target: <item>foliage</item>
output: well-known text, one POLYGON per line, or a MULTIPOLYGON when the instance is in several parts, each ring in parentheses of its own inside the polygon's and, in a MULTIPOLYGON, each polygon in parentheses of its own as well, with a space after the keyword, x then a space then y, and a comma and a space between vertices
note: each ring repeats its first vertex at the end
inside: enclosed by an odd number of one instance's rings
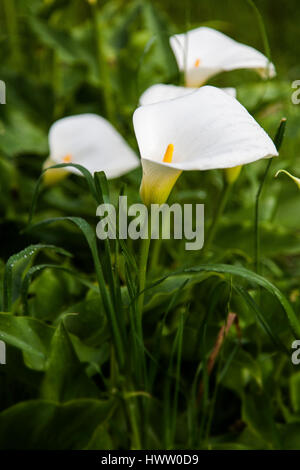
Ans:
MULTIPOLYGON (((40 177, 43 163, 48 155, 47 133, 52 122, 64 116, 92 111, 109 119, 137 152, 131 118, 141 93, 149 86, 159 82, 180 84, 182 80, 168 41, 170 34, 204 24, 216 27, 238 40, 264 50, 260 27, 249 3, 241 1, 172 1, 112 0, 93 2, 85 0, 0 0, 0 78, 7 83, 7 104, 0 107, 0 337, 7 345, 7 365, 0 365, 0 448, 53 449, 186 449, 300 449, 300 373, 291 361, 291 343, 300 336, 300 245, 299 192, 288 178, 273 178, 277 170, 284 168, 299 176, 299 110, 291 101, 291 82, 299 77, 296 37, 300 21, 296 0, 282 6, 280 1, 262 0, 255 2, 264 19, 278 78, 265 82, 249 71, 228 72, 210 80, 215 86, 236 86, 238 98, 270 135, 274 135, 283 116, 288 120, 280 157, 272 162, 260 199, 260 274, 255 273, 254 211, 256 195, 265 171, 266 161, 245 166, 232 194, 209 253, 184 251, 184 240, 163 241, 152 246, 142 322, 138 314, 138 241, 99 242, 95 233, 97 205, 103 201, 116 202, 120 193, 127 193, 129 202, 137 202, 141 169, 107 183, 102 173, 69 176, 53 187, 45 187, 40 177), (218 335, 230 312, 237 314, 212 363, 218 335)), ((208 225, 215 211, 216 195, 222 191, 222 172, 185 172, 171 194, 171 201, 204 203, 208 225)))

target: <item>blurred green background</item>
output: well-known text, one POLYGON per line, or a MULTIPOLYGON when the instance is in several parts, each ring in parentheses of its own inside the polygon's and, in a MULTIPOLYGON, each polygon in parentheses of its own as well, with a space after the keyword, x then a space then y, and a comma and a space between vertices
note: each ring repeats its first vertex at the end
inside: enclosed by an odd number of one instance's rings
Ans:
MULTIPOLYGON (((136 369, 133 362, 128 367, 130 378, 118 375, 112 366, 111 339, 101 302, 95 290, 94 268, 89 250, 78 231, 66 223, 24 233, 36 183, 48 154, 48 129, 54 121, 65 116, 87 112, 97 113, 109 119, 137 152, 132 125, 132 115, 141 94, 148 86, 159 82, 180 84, 182 80, 168 44, 169 35, 203 25, 219 29, 239 41, 264 52, 264 43, 259 22, 254 10, 247 0, 128 1, 114 0, 91 2, 83 0, 0 0, 0 79, 6 82, 7 105, 0 105, 0 280, 11 275, 13 290, 11 311, 0 315, 0 335, 8 344, 9 364, 0 368, 0 448, 129 448, 132 444, 132 426, 125 410, 131 396, 144 391, 144 383, 131 381, 136 369), (63 252, 41 247, 35 253, 26 251, 16 260, 9 257, 36 243, 54 244, 76 255, 71 259, 63 252), (44 265, 50 263, 75 271, 75 275, 44 265), (33 263, 45 266, 31 274, 24 280, 33 263)), ((147 294, 145 310, 145 342, 149 351, 149 368, 155 377, 144 439, 149 448, 300 448, 300 372, 290 361, 292 334, 285 314, 274 295, 257 290, 254 282, 236 284, 230 277, 200 275, 172 277, 147 294), (229 309, 238 313, 240 330, 232 328, 200 406, 195 404, 195 391, 215 342, 229 309), (157 352, 156 333, 172 299, 173 304, 167 323, 162 327, 160 367, 153 372, 151 358, 157 352), (259 311, 253 311, 233 286, 247 288, 259 306, 259 311), (178 342, 178 331, 183 339, 181 376, 172 361, 178 342)), ((237 97, 273 138, 282 116, 287 118, 287 129, 280 156, 272 164, 261 200, 261 248, 262 274, 279 288, 289 300, 298 316, 300 308, 300 195, 296 186, 284 174, 274 180, 275 171, 283 167, 300 177, 300 105, 291 104, 292 81, 300 79, 299 1, 257 0, 256 4, 265 24, 273 61, 279 74, 274 80, 263 82, 255 72, 243 70, 221 74, 209 81, 212 85, 237 87, 237 97)), ((209 261, 254 269, 254 199, 266 165, 264 160, 243 168, 221 222, 209 261)), ((72 174, 58 185, 40 190, 35 220, 68 215, 80 216, 95 225, 95 205, 83 178, 72 174)), ((179 179, 170 201, 205 203, 206 223, 211 221, 223 183, 221 171, 187 172, 179 179)), ((193 266, 203 262, 202 253, 185 252, 183 242, 164 242, 151 279, 184 266, 193 266)), ((137 202, 141 170, 110 182, 111 199, 115 201, 123 184, 130 202, 137 202)), ((120 281, 125 292, 126 272, 123 264, 120 268, 120 281)), ((136 256, 135 245, 129 243, 129 250, 136 256)))

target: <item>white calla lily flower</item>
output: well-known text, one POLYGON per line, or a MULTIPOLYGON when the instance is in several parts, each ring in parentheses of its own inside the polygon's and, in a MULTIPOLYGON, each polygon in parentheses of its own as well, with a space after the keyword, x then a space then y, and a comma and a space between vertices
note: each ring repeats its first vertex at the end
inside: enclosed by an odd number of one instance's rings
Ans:
MULTIPOLYGON (((97 171, 104 171, 108 179, 118 177, 138 167, 140 163, 136 155, 123 138, 109 122, 100 116, 93 114, 82 114, 63 118, 55 122, 51 127, 49 133, 49 137, 50 157, 45 161, 44 168, 57 164, 64 163, 74 163, 82 165, 89 170, 92 174, 97 171)), ((66 169, 54 169, 50 170, 45 173, 45 182, 50 184, 65 176, 69 172, 80 174, 76 168, 71 167, 66 169)))
POLYGON ((183 170, 202 170, 230 168, 253 162, 260 159, 279 155, 272 140, 242 105, 238 101, 219 89, 211 86, 204 86, 193 92, 179 98, 139 107, 135 112, 133 118, 134 127, 142 159, 143 177, 140 191, 143 202, 148 205, 152 203, 165 203, 173 186, 183 170))
MULTIPOLYGON (((187 95, 194 92, 198 90, 197 88, 178 86, 167 84, 155 84, 144 91, 140 98, 139 102, 142 106, 176 98, 187 95)), ((222 88, 222 90, 231 96, 236 98, 236 89, 229 87, 227 88, 222 88)))
POLYGON ((206 82, 209 78, 221 72, 239 69, 254 69, 264 77, 272 77, 276 75, 275 68, 265 55, 251 47, 238 42, 218 31, 207 27, 200 27, 183 34, 174 35, 170 39, 170 43, 178 64, 179 69, 185 73, 186 86, 196 87, 201 85, 206 82))

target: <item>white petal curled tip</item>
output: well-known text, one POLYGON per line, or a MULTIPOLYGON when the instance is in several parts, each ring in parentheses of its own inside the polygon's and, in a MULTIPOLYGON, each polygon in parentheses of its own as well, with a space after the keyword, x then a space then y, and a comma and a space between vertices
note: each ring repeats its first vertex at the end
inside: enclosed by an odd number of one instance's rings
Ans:
MULTIPOLYGON (((104 171, 108 179, 118 177, 130 171, 139 166, 139 159, 123 138, 109 122, 100 116, 93 114, 82 114, 61 119, 55 122, 51 127, 49 133, 49 143, 51 159, 56 163, 75 163, 80 164, 86 168, 92 173, 99 171, 104 171)), ((74 173, 79 173, 75 168, 70 167, 68 170, 74 173)))
POLYGON ((170 39, 170 43, 177 61, 179 69, 185 72, 185 77, 187 86, 195 87, 201 85, 206 82, 209 78, 218 73, 238 69, 253 69, 265 77, 272 77, 276 75, 274 64, 270 63, 267 57, 255 49, 251 47, 238 42, 218 31, 207 27, 200 27, 183 34, 174 35, 170 39))
MULTIPOLYGON (((171 85, 167 84, 157 84, 150 87, 141 95, 140 100, 140 105, 144 106, 150 104, 158 103, 162 101, 178 98, 189 94, 194 92, 198 90, 198 88, 187 87, 171 85)), ((229 94, 231 97, 236 97, 236 88, 222 88, 222 90, 229 94)))
POLYGON ((279 155, 272 140, 242 105, 238 101, 219 89, 211 86, 204 86, 194 92, 179 98, 150 105, 142 106, 135 111, 133 118, 134 127, 142 159, 155 162, 159 165, 180 170, 203 170, 233 167, 253 162, 259 159, 279 155), (169 154, 166 162, 165 155, 171 144, 173 153, 169 154))

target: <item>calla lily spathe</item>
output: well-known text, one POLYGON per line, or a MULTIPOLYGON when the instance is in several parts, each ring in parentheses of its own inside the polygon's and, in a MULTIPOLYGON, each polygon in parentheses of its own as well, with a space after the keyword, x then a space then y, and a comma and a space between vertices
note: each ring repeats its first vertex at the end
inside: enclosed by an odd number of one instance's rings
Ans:
POLYGON ((148 205, 152 203, 165 203, 173 186, 183 170, 202 170, 230 168, 253 162, 260 159, 279 155, 274 143, 249 113, 238 101, 219 89, 211 86, 205 86, 182 97, 154 104, 139 107, 135 112, 133 118, 134 127, 142 159, 143 175, 140 191, 143 202, 148 205))
MULTIPOLYGON (((140 105, 146 105, 160 102, 161 101, 168 100, 185 96, 198 90, 198 88, 187 87, 179 86, 164 84, 157 84, 150 87, 141 95, 140 100, 140 105)), ((231 88, 222 88, 222 90, 231 96, 235 98, 236 96, 236 92, 235 88, 231 88)))
MULTIPOLYGON (((108 179, 118 177, 138 167, 140 163, 136 155, 123 138, 109 122, 100 116, 93 114, 83 114, 64 118, 57 121, 51 126, 49 133, 49 138, 50 156, 45 163, 44 167, 46 168, 52 165, 63 163, 74 163, 82 165, 89 170, 92 174, 97 171, 104 171, 108 179)), ((64 169, 51 169, 45 173, 45 182, 50 184, 65 176, 68 172, 64 169)), ((76 168, 70 167, 68 171, 79 174, 76 168)))
POLYGON ((201 85, 206 82, 209 78, 221 72, 239 69, 254 69, 264 77, 270 77, 276 76, 275 67, 262 53, 251 47, 238 42, 218 31, 207 27, 200 27, 183 34, 174 35, 170 39, 170 43, 178 64, 179 69, 185 73, 185 77, 186 85, 190 87, 196 87, 201 85))

